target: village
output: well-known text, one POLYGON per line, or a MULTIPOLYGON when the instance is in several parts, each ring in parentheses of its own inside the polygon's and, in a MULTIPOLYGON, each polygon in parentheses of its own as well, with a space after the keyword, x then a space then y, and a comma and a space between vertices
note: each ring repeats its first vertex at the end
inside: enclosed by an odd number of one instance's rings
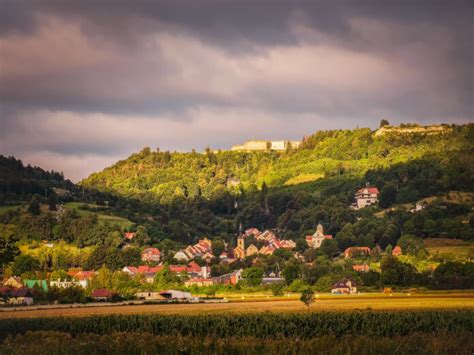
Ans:
MULTIPOLYGON (((208 300, 210 295, 215 294, 218 287, 223 286, 233 288, 239 288, 249 276, 245 271, 259 265, 261 259, 278 255, 293 259, 310 266, 315 262, 308 261, 302 253, 297 251, 295 241, 279 238, 275 230, 260 230, 254 227, 243 231, 241 225, 234 246, 226 242, 222 251, 217 256, 213 251, 213 241, 205 236, 197 242, 175 252, 172 257, 175 263, 163 262, 162 253, 157 247, 145 247, 141 252, 141 265, 123 265, 121 273, 134 280, 140 280, 141 285, 130 298, 143 301, 166 302, 184 302, 197 301, 200 299, 191 294, 206 289, 208 297, 201 300, 208 300), (156 282, 157 276, 162 274, 173 275, 177 289, 166 289, 158 290, 153 286, 156 282), (221 265, 230 267, 230 272, 213 276, 211 265, 221 265)), ((92 281, 98 278, 99 270, 70 269, 64 277, 36 280, 22 279, 17 275, 13 275, 4 281, 0 291, 2 303, 6 305, 30 305, 35 303, 34 291, 47 292, 51 289, 81 289, 90 296, 85 299, 97 302, 120 300, 124 299, 116 290, 103 287, 99 288, 93 287, 98 283, 92 281)), ((373 248, 366 246, 356 246, 347 248, 343 251, 332 255, 333 260, 341 260, 354 273, 367 273, 370 269, 370 256, 375 254, 379 255, 384 252, 378 245, 373 248)), ((277 268, 263 273, 251 285, 270 289, 275 285, 280 285, 281 289, 288 281, 284 276, 281 269, 277 268)), ((377 204, 378 188, 367 186, 355 192, 355 201, 351 208, 358 209, 377 204)), ((333 235, 325 234, 323 224, 318 224, 314 233, 304 237, 308 248, 316 253, 327 243, 333 241, 333 235)), ((330 288, 331 294, 355 294, 359 292, 357 283, 351 277, 345 277, 334 282, 330 288)), ((395 257, 402 255, 401 246, 396 246, 388 252, 395 257)), ((125 232, 123 237, 125 241, 132 242, 137 232, 125 232)))

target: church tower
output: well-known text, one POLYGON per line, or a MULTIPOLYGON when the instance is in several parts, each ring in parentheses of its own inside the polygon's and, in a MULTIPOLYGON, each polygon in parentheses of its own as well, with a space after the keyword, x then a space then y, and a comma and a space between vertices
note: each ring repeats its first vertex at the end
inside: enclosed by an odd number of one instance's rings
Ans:
POLYGON ((244 250, 245 250, 245 246, 243 245, 245 245, 243 235, 239 235, 238 239, 237 240, 237 247, 239 247, 243 249, 244 250))
POLYGON ((316 236, 324 236, 324 231, 323 227, 321 223, 319 223, 316 230, 316 236))

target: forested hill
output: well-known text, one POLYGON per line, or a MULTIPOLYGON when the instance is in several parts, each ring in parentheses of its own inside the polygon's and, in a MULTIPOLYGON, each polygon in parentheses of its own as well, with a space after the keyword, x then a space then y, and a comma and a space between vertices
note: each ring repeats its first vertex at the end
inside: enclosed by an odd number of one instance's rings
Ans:
MULTIPOLYGON (((209 148, 202 154, 194 152, 186 153, 154 151, 148 147, 139 152, 83 180, 81 184, 85 187, 151 202, 168 203, 175 198, 191 198, 200 196, 206 198, 218 197, 224 193, 239 194, 245 191, 256 191, 264 184, 270 188, 294 185, 332 178, 348 178, 363 179, 366 173, 375 180, 369 182, 377 184, 380 189, 386 180, 394 177, 380 178, 382 171, 412 162, 424 161, 428 168, 432 165, 436 175, 444 171, 444 179, 453 179, 458 188, 468 188, 468 184, 472 182, 474 161, 473 160, 474 124, 465 125, 446 125, 431 127, 422 127, 414 125, 402 125, 398 127, 386 127, 377 131, 366 129, 319 131, 305 138, 299 149, 282 152, 270 151, 248 152, 224 151, 214 152, 209 148)), ((449 188, 449 182, 444 180, 445 188, 449 188)))
POLYGON ((6 157, 0 154, 0 203, 12 201, 29 201, 33 195, 37 194, 41 196, 47 196, 53 193, 59 194, 64 193, 69 193, 75 190, 75 186, 71 181, 66 179, 62 173, 54 171, 46 171, 39 167, 29 165, 25 166, 22 161, 13 157, 6 157))

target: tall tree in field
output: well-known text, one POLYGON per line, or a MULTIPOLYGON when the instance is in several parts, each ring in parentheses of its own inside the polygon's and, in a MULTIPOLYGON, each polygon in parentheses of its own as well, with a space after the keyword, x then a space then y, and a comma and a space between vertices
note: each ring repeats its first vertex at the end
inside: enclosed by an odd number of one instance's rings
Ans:
POLYGON ((314 301, 314 294, 311 288, 308 287, 302 290, 300 299, 307 307, 309 312, 311 303, 314 301))

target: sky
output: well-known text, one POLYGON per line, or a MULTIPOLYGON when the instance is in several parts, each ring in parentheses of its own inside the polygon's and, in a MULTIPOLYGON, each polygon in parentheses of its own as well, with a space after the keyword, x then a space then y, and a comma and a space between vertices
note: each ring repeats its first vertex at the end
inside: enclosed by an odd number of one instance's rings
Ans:
POLYGON ((392 123, 415 122, 423 124, 473 122, 474 80, 474 2, 457 0, 293 1, 267 0, 180 0, 132 1, 114 0, 48 1, 0 0, 0 154, 13 155, 27 163, 62 172, 75 182, 147 146, 172 151, 204 150, 207 145, 214 149, 226 149, 250 139, 297 140, 318 130, 363 127, 376 128, 383 117, 392 123))

